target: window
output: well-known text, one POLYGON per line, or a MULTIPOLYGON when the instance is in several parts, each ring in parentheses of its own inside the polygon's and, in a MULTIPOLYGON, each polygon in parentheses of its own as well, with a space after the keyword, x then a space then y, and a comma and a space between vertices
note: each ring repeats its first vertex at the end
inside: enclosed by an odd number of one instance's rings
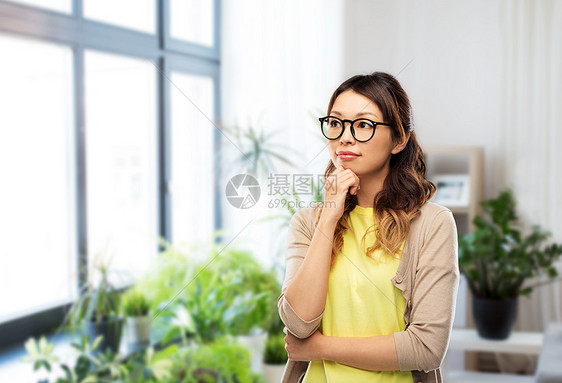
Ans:
POLYGON ((61 323, 64 313, 61 309, 76 297, 97 256, 111 256, 112 281, 120 286, 131 283, 135 276, 144 271, 159 251, 159 239, 186 241, 210 239, 220 207, 213 204, 218 200, 214 163, 217 134, 212 122, 217 117, 219 68, 218 25, 219 0, 171 4, 181 12, 172 19, 163 16, 171 3, 165 0, 18 0, 10 3, 0 2, 0 18, 12 21, 3 25, 0 41, 3 58, 0 62, 0 169, 3 179, 0 195, 0 290, 3 294, 0 309, 0 347, 38 335, 50 330, 44 323, 61 323), (171 30, 178 41, 187 40, 199 49, 174 48, 165 44, 171 30), (172 182, 178 186, 171 195, 165 186, 172 182), (49 320, 34 320, 32 327, 24 324, 34 316, 49 320), (201 156, 208 156, 204 165, 196 163, 201 156), (171 61, 182 70, 169 70, 171 61), (188 104, 182 93, 186 94, 196 105, 188 104))
POLYGON ((157 250, 157 168, 156 69, 150 62, 92 51, 85 51, 85 104, 87 197, 88 257, 91 265, 97 256, 106 261, 111 257, 110 270, 115 272, 111 277, 116 285, 131 281, 130 276, 146 271, 157 250))
POLYGON ((0 229, 2 233, 0 244, 0 289, 3 298, 0 307, 0 319, 19 315, 40 307, 46 307, 70 301, 74 294, 76 264, 74 207, 73 112, 72 52, 69 47, 0 35, 0 44, 4 58, 0 72, 0 103, 3 107, 0 116, 0 173, 3 179, 0 191, 0 229))
POLYGON ((212 177, 215 151, 207 149, 212 147, 215 128, 214 123, 214 104, 213 79, 209 77, 189 75, 181 72, 172 72, 171 79, 172 84, 171 89, 171 167, 172 239, 174 244, 182 244, 211 239, 214 213, 213 204, 213 181, 212 177), (190 213, 199 208, 204 209, 205 214, 198 216, 196 220, 190 213))
POLYGON ((213 18, 214 12, 214 1, 186 0, 170 0, 170 36, 176 39, 212 47, 214 44, 213 18))

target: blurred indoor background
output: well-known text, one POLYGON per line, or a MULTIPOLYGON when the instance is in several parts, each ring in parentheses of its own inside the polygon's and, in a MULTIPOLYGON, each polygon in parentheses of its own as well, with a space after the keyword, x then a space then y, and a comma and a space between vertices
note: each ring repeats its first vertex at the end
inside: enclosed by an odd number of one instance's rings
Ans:
MULTIPOLYGON (((262 274, 272 273, 282 283, 287 226, 297 197, 306 202, 317 198, 313 192, 294 193, 295 174, 319 180, 330 159, 318 123, 336 86, 352 75, 383 71, 395 75, 411 98, 416 133, 423 149, 428 148, 428 174, 460 172, 470 177, 470 207, 455 210, 460 233, 470 232, 473 215, 479 213, 479 203, 511 187, 520 219, 530 226, 536 223, 552 233, 551 241, 562 242, 562 0, 452 0, 307 0, 16 0, 0 2, 0 263, 0 382, 34 382, 53 374, 20 360, 29 353, 23 342, 46 334, 60 354, 69 350, 61 327, 67 311, 80 295, 82 287, 101 278, 96 261, 108 261, 108 281, 121 292, 137 284, 149 296, 152 319, 194 284, 198 271, 230 251, 249 253, 262 274), (185 255, 185 272, 169 292, 158 295, 148 281, 158 269, 158 258, 171 249, 185 255), (235 176, 252 174, 259 188, 235 176)), ((560 283, 547 283, 521 299, 514 331, 542 334, 549 322, 562 322, 560 283)), ((471 351, 461 345, 447 358, 449 368, 535 375, 537 356, 493 354, 493 349, 471 351)), ((470 295, 463 279, 459 292, 455 328, 472 327, 470 295)), ((254 308, 260 293, 252 290, 252 301, 235 313, 227 310, 230 319, 254 308)), ((191 324, 173 334, 197 338, 198 324, 191 324)), ((166 344, 156 330, 149 341, 158 351, 166 344)), ((226 335, 235 327, 223 317, 226 335)), ((268 297, 275 310, 276 286, 268 297)), ((253 364, 252 371, 261 375, 262 368, 253 364)), ((171 322, 181 316, 173 312, 171 322)))

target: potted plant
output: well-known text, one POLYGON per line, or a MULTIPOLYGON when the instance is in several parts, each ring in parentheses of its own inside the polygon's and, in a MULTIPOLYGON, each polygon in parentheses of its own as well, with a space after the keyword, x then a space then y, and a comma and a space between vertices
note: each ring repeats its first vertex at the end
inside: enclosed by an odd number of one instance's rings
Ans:
POLYGON ((91 272, 87 282, 81 287, 78 298, 72 305, 66 317, 64 322, 70 325, 73 331, 80 327, 83 333, 88 335, 91 343, 100 335, 103 337, 99 348, 102 352, 109 348, 116 353, 119 348, 122 331, 123 318, 120 314, 120 292, 109 282, 108 273, 108 263, 105 263, 100 257, 96 257, 93 263, 91 272), (97 283, 94 282, 97 276, 97 283))
POLYGON ((268 383, 277 383, 281 381, 286 363, 288 359, 287 350, 286 352, 284 338, 285 334, 283 332, 284 325, 278 315, 272 323, 269 329, 263 357, 263 372, 265 379, 268 383))
POLYGON ((286 363, 288 359, 287 352, 285 348, 284 334, 269 335, 266 341, 263 362, 263 372, 265 379, 268 383, 277 383, 281 381, 286 363))
POLYGON ((126 318, 125 331, 128 342, 132 344, 148 344, 150 340, 151 319, 149 315, 150 307, 148 300, 145 296, 139 289, 132 287, 124 293, 122 298, 123 306, 123 310, 126 318))
POLYGON ((535 225, 525 233, 525 229, 519 221, 516 212, 516 203, 511 190, 500 192, 498 197, 482 202, 483 215, 474 218, 475 232, 459 237, 459 268, 465 276, 473 296, 473 314, 478 333, 484 338, 503 339, 508 337, 516 318, 518 295, 528 296, 536 285, 524 285, 531 278, 541 275, 546 275, 551 279, 557 276, 557 271, 553 264, 562 254, 562 244, 546 244, 551 234, 535 225))

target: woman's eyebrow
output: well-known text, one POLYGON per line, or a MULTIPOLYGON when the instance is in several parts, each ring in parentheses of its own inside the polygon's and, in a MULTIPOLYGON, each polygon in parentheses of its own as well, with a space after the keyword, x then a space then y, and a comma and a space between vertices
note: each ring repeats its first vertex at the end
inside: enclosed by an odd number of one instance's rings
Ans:
MULTIPOLYGON (((378 118, 378 116, 371 112, 361 112, 356 114, 356 118, 357 116, 366 115, 371 115, 377 118, 378 118)), ((331 114, 334 114, 342 116, 342 113, 341 113, 337 111, 332 111, 331 114)))

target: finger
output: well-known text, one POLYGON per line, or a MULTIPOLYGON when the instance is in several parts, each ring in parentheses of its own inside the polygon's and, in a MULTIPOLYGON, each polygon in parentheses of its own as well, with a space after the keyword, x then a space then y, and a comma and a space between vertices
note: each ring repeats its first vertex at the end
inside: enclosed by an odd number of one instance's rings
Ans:
POLYGON ((345 193, 356 194, 358 185, 356 180, 354 176, 350 174, 350 175, 341 181, 341 187, 342 185, 341 191, 342 189, 345 193))
POLYGON ((337 175, 336 179, 336 183, 338 184, 345 185, 350 185, 356 181, 353 173, 349 172, 344 172, 342 173, 337 175))
POLYGON ((356 174, 352 172, 353 180, 353 187, 352 191, 355 195, 360 188, 360 179, 356 174))
POLYGON ((350 193, 355 194, 355 196, 358 192, 360 188, 359 179, 355 180, 353 185, 351 189, 350 188, 350 193))

